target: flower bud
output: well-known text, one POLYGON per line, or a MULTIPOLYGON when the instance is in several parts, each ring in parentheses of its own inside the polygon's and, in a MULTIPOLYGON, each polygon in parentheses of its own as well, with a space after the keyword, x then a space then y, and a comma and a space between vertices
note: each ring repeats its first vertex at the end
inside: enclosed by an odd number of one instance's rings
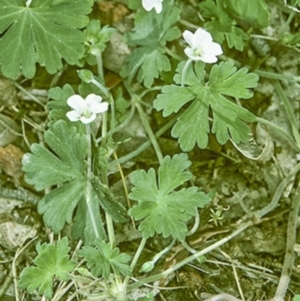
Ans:
POLYGON ((140 270, 140 273, 147 273, 151 271, 152 271, 153 267, 154 269, 154 263, 152 261, 149 261, 145 262, 142 266, 140 270))
POLYGON ((81 70, 77 71, 79 78, 85 83, 91 83, 94 78, 94 76, 92 72, 90 70, 84 69, 85 70, 81 70))

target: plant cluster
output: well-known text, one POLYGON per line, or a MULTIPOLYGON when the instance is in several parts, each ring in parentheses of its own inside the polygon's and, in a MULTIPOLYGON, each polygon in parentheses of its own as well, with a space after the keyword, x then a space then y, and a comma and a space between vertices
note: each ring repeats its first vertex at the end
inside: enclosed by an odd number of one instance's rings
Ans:
MULTIPOLYGON (((0 75, 17 81, 35 79, 40 68, 49 75, 61 75, 69 65, 77 68, 79 85, 67 82, 62 86, 51 86, 47 92, 48 101, 42 105, 46 113, 42 142, 30 141, 30 148, 21 161, 25 180, 41 197, 36 206, 45 226, 57 237, 57 242, 40 242, 36 244, 36 255, 31 264, 20 272, 16 287, 49 300, 153 300, 160 289, 157 282, 195 260, 202 261, 204 255, 217 248, 258 222, 276 207, 284 190, 300 170, 299 163, 287 171, 269 204, 263 208, 250 209, 240 200, 244 213, 232 234, 199 251, 192 248, 186 240, 202 226, 201 212, 212 203, 215 193, 194 183, 194 176, 191 169, 194 163, 189 158, 189 153, 196 149, 207 149, 212 139, 220 146, 230 143, 244 156, 253 160, 269 160, 273 154, 268 146, 261 152, 253 141, 253 129, 258 123, 276 131, 291 149, 300 152, 299 125, 293 108, 283 92, 281 82, 285 81, 298 86, 299 78, 285 76, 264 65, 264 59, 245 62, 244 58, 253 46, 257 38, 263 44, 267 38, 263 33, 271 21, 270 11, 274 1, 260 0, 205 0, 194 3, 192 9, 196 24, 183 21, 183 11, 188 1, 172 0, 128 0, 128 7, 134 14, 133 28, 123 36, 130 50, 118 75, 122 81, 119 90, 107 87, 102 55, 116 29, 93 19, 92 13, 98 1, 84 0, 1 0, 0 5, 0 75), (258 112, 252 112, 247 100, 253 100, 254 90, 262 78, 271 78, 282 101, 290 122, 288 131, 258 116, 258 112), (153 147, 157 161, 148 169, 137 168, 129 174, 131 191, 120 201, 112 191, 110 184, 118 166, 123 179, 122 165, 132 159, 149 145, 153 147), (148 144, 118 159, 117 149, 122 142, 117 134, 127 127, 134 116, 138 116, 148 139, 148 144), (181 245, 191 254, 173 266, 159 272, 156 267, 160 259, 171 250, 175 243, 181 245), (120 229, 132 224, 137 225, 140 241, 135 251, 124 249, 116 237, 120 229), (178 142, 181 152, 163 155, 157 138, 169 130, 171 138, 178 142), (145 248, 152 237, 161 237, 168 243, 155 253, 152 259, 141 262, 145 248), (161 116, 160 129, 156 134, 146 112, 147 106, 161 116), (69 252, 77 244, 73 255, 69 252), (153 284, 151 289, 144 284, 153 284)), ((300 34, 293 32, 281 32, 275 42, 290 48, 300 46, 300 34)), ((284 300, 291 274, 285 269, 280 279, 274 300, 284 300)), ((298 14, 299 0, 279 4, 290 14, 283 26, 287 27, 298 14)), ((216 206, 217 210, 210 209, 212 222, 217 226, 224 222, 224 207, 216 206)), ((297 193, 290 212, 298 212, 300 202, 297 193)), ((291 258, 285 258, 285 267, 291 264, 291 258)), ((288 230, 295 232, 295 222, 288 230)), ((220 294, 224 299, 234 297, 220 294)))

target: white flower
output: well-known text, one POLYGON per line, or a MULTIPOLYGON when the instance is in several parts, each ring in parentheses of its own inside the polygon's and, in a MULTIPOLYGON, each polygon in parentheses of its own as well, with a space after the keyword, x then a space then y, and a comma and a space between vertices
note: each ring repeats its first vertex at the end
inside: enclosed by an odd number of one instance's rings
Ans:
POLYGON ((162 4, 163 0, 142 0, 142 4, 144 8, 146 11, 150 11, 154 8, 158 14, 161 13, 163 7, 162 4))
POLYGON ((187 30, 184 31, 183 36, 185 40, 189 45, 190 47, 185 48, 184 52, 191 60, 198 61, 200 60, 206 63, 214 63, 218 60, 217 55, 221 55, 223 52, 221 46, 217 43, 214 42, 210 33, 200 28, 199 27, 194 34, 187 30))
POLYGON ((82 123, 86 124, 90 123, 96 119, 96 114, 101 113, 102 113, 108 110, 108 103, 106 102, 100 102, 102 101, 102 97, 94 94, 89 94, 84 100, 80 95, 74 94, 76 95, 73 95, 67 99, 67 104, 74 110, 70 111, 66 114, 70 121, 76 121, 80 120, 82 123))

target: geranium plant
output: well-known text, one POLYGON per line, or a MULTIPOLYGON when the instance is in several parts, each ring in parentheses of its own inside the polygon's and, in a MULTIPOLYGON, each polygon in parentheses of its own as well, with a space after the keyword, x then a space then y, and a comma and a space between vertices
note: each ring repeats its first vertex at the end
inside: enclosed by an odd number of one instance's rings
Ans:
MULTIPOLYGON (((19 96, 36 102, 28 112, 28 106, 1 104, 0 125, 11 119, 20 121, 23 140, 20 144, 25 150, 22 161, 23 178, 19 181, 38 201, 31 210, 40 216, 38 242, 32 247, 33 240, 16 251, 12 266, 16 300, 141 300, 164 300, 165 296, 158 297, 173 276, 179 282, 181 268, 201 267, 209 255, 249 228, 289 212, 286 251, 281 275, 272 300, 284 300, 292 273, 300 190, 290 186, 300 169, 296 158, 300 151, 300 136, 295 104, 289 100, 285 91, 298 88, 299 76, 282 74, 280 62, 282 49, 298 51, 299 35, 295 32, 299 1, 277 4, 276 8, 281 14, 282 27, 270 31, 276 20, 272 17, 273 3, 263 0, 205 0, 201 1, 159 0, 129 0, 126 5, 115 2, 84 0, 1 0, 0 5, 0 74, 13 82, 20 91, 19 96), (252 185, 265 185, 270 189, 261 202, 250 202, 257 195, 241 180, 238 170, 246 177, 253 173, 246 168, 247 164, 257 172, 263 168, 266 182, 252 185), (280 114, 285 111, 286 122, 265 119, 268 103, 260 107, 265 89, 261 88, 270 78, 279 100, 270 106, 280 114), (217 177, 233 166, 237 169, 230 189, 217 177), (107 63, 122 48, 127 55, 112 72, 107 63), (274 212, 284 192, 288 198, 283 213, 274 212), (47 78, 41 87, 46 97, 34 96, 40 77, 47 78), (113 14, 124 11, 127 17, 113 16, 110 24, 103 16, 103 11, 113 14), (31 250, 17 266, 15 261, 27 250, 31 250), (269 179, 271 174, 279 178, 275 184, 269 179), (280 167, 277 175, 268 165, 280 167), (138 160, 146 149, 149 157, 138 160), (28 134, 28 127, 33 125, 36 129, 28 134), (271 32, 277 36, 266 36, 271 32), (261 149, 257 141, 264 144, 261 149)), ((209 300, 239 300, 227 286, 217 293, 211 287, 209 300)), ((221 249, 220 254, 229 261, 237 279, 236 264, 227 253, 221 249)), ((29 215, 19 214, 14 218, 27 220, 29 215)), ((197 287, 193 292, 195 299, 201 292, 197 287)), ((0 154, 0 167, 7 168, 0 154)), ((242 291, 238 284, 238 293, 245 301, 242 291)), ((195 285, 188 282, 180 288, 195 285)))

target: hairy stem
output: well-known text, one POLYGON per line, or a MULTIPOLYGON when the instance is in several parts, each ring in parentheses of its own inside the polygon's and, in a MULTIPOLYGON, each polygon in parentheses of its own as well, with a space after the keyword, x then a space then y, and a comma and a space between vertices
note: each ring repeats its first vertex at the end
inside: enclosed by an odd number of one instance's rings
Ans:
MULTIPOLYGON (((106 211, 105 213, 106 223, 108 236, 111 247, 112 249, 115 245, 115 235, 113 222, 111 217, 106 211)), ((102 147, 104 148, 106 147, 107 133, 107 112, 104 112, 103 116, 102 129, 102 147)), ((108 180, 107 169, 105 168, 104 167, 101 171, 101 179, 103 184, 107 186, 108 186, 108 180)))
POLYGON ((268 126, 279 134, 281 135, 281 137, 285 139, 295 151, 299 152, 300 150, 300 146, 298 146, 289 134, 284 130, 280 127, 273 123, 267 120, 262 118, 256 117, 256 121, 267 126, 268 126))
POLYGON ((297 121, 292 107, 283 90, 281 85, 278 81, 274 81, 274 86, 281 100, 283 101, 287 116, 291 126, 294 138, 296 142, 298 147, 300 147, 300 135, 299 133, 297 121))
POLYGON ((159 163, 162 164, 163 158, 163 156, 159 145, 156 138, 148 121, 147 117, 142 108, 139 102, 136 101, 135 104, 140 116, 140 118, 146 131, 154 149, 158 159, 159 163))
MULTIPOLYGON (((142 238, 142 239, 138 248, 131 263, 130 267, 131 271, 133 271, 140 256, 144 248, 147 241, 147 239, 146 238, 142 238)), ((127 286, 129 280, 129 276, 127 276, 124 281, 124 285, 127 286)))
POLYGON ((298 217, 298 213, 300 205, 300 185, 299 183, 296 194, 292 201, 291 210, 289 214, 287 232, 287 240, 285 257, 281 275, 273 301, 284 301, 286 292, 288 288, 292 271, 294 260, 294 246, 296 242, 297 221, 298 217))
POLYGON ((86 132, 88 141, 87 158, 87 175, 86 196, 86 202, 91 220, 93 229, 94 231, 95 237, 98 238, 100 237, 94 214, 94 212, 92 206, 91 192, 92 188, 91 184, 92 178, 92 152, 91 133, 90 126, 88 123, 86 126, 86 132))
POLYGON ((184 87, 185 83, 185 81, 187 70, 190 65, 192 61, 191 59, 188 59, 185 64, 182 71, 181 86, 182 87, 184 87))
POLYGON ((153 282, 162 278, 166 277, 183 266, 191 262, 199 257, 204 255, 221 246, 229 241, 249 227, 253 225, 253 221, 248 221, 247 223, 241 224, 239 228, 235 231, 229 235, 220 240, 208 247, 194 254, 193 254, 179 262, 172 267, 168 269, 161 273, 156 274, 142 279, 137 282, 132 284, 128 286, 128 291, 136 289, 141 286, 147 283, 153 282))
MULTIPOLYGON (((122 164, 132 159, 137 156, 151 146, 151 142, 152 141, 148 140, 132 152, 122 157, 117 160, 113 161, 109 163, 109 168, 113 168, 119 164, 122 164)), ((162 135, 169 129, 173 126, 177 119, 177 117, 175 117, 167 123, 161 128, 159 129, 155 135, 156 138, 158 138, 162 135)))
POLYGON ((286 187, 291 181, 296 174, 300 171, 300 163, 298 163, 294 168, 282 181, 277 188, 275 192, 271 202, 266 206, 254 214, 259 218, 257 219, 260 219, 265 215, 274 209, 277 205, 283 192, 286 187))
POLYGON ((98 52, 97 52, 96 56, 95 54, 97 65, 97 71, 99 76, 103 81, 104 82, 103 66, 102 60, 102 56, 100 51, 98 52))

